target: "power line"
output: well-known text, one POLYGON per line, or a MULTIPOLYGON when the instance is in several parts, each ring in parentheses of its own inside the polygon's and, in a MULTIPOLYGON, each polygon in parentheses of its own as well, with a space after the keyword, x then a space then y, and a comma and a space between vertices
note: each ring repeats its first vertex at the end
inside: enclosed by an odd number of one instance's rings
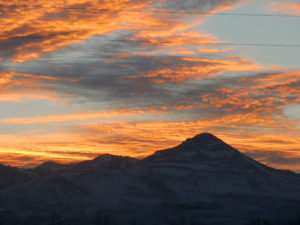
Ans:
POLYGON ((215 45, 229 45, 246 46, 250 46, 267 47, 300 47, 300 44, 272 44, 256 43, 234 43, 227 42, 223 43, 218 43, 215 45))
MULTIPOLYGON (((158 13, 181 14, 186 14, 195 15, 199 14, 206 15, 228 16, 237 16, 256 17, 288 17, 294 18, 292 17, 299 18, 300 18, 300 15, 279 14, 268 14, 250 13, 222 13, 206 12, 202 12, 184 11, 170 11, 152 10, 131 10, 122 9, 118 10, 109 10, 112 11, 118 11, 133 12, 137 12, 148 13, 146 12, 153 13, 158 13)), ((75 10, 81 8, 69 8, 75 10)))
MULTIPOLYGON (((164 13, 173 14, 180 14, 195 15, 199 14, 200 15, 207 15, 228 16, 234 16, 253 17, 277 17, 296 18, 300 18, 300 15, 282 14, 272 14, 252 13, 225 13, 205 12, 186 11, 184 10, 173 11, 153 10, 140 10, 120 9, 99 8, 90 8, 84 9, 86 8, 72 7, 39 7, 23 6, 20 8, 30 8, 37 9, 42 8, 57 9, 76 10, 91 11, 93 12, 98 11, 119 12, 131 12, 152 13, 157 13, 166 14, 164 13)), ((1 8, 0 12, 4 12, 5 14, 5 10, 1 8)))
MULTIPOLYGON (((117 39, 109 39, 103 40, 93 39, 89 39, 69 38, 58 38, 55 40, 59 39, 64 40, 77 40, 82 41, 80 40, 86 41, 101 42, 105 43, 110 42, 120 42, 137 43, 154 44, 152 45, 161 44, 167 44, 198 45, 207 45, 224 46, 228 45, 239 46, 248 46, 267 47, 300 47, 300 44, 295 44, 275 43, 269 43, 271 44, 263 43, 247 43, 227 42, 204 42, 186 43, 171 41, 158 41, 138 40, 117 39)), ((0 36, 0 38, 24 39, 41 39, 46 38, 48 37, 38 36, 11 36, 13 37, 5 36, 0 36)))

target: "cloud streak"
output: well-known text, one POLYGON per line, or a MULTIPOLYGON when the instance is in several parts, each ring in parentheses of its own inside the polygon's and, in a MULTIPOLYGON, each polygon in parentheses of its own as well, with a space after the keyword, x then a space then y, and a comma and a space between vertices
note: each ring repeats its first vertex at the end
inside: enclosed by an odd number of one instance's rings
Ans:
POLYGON ((94 36, 108 34, 120 30, 142 31, 144 27, 149 27, 148 31, 164 33, 180 26, 187 28, 177 14, 176 18, 166 13, 161 13, 158 17, 148 9, 156 9, 166 11, 175 9, 178 10, 210 11, 229 8, 241 1, 233 0, 229 1, 221 0, 217 0, 209 2, 200 0, 190 0, 183 4, 178 1, 163 0, 156 3, 150 0, 143 1, 127 0, 97 1, 88 0, 59 2, 55 1, 49 2, 42 0, 35 1, 29 0, 30 1, 16 2, 0 1, 1 11, 5 14, 0 19, 0 23, 2 27, 0 34, 0 40, 10 44, 15 50, 11 53, 15 62, 23 62, 29 59, 39 57, 42 53, 54 51, 61 47, 82 41, 94 36), (148 13, 143 12, 148 10, 148 13))
POLYGON ((245 71, 253 71, 262 69, 263 67, 254 62, 234 56, 224 56, 219 59, 214 58, 212 59, 208 58, 192 57, 186 57, 178 58, 178 63, 174 63, 176 58, 172 60, 172 66, 169 65, 164 68, 158 70, 150 71, 140 74, 134 75, 127 78, 131 79, 136 78, 146 78, 154 82, 161 83, 169 81, 174 82, 183 82, 187 80, 192 78, 197 79, 207 79, 212 77, 217 76, 226 72, 245 71))
POLYGON ((212 13, 230 9, 246 1, 230 0, 190 0, 186 1, 172 0, 151 1, 125 0, 100 1, 82 0, 78 1, 70 0, 64 2, 39 0, 17 1, 0 1, 0 9, 3 15, 0 19, 0 23, 3 28, 0 32, 0 107, 14 106, 20 103, 32 108, 31 113, 18 110, 9 115, 0 113, 0 123, 9 130, 0 133, 0 149, 3 163, 14 165, 29 166, 48 160, 55 160, 61 162, 71 162, 88 159, 102 153, 110 153, 143 157, 158 149, 172 147, 182 140, 201 132, 211 132, 245 152, 268 164, 283 168, 299 169, 299 123, 285 114, 286 107, 300 103, 300 73, 299 69, 287 69, 265 65, 238 53, 230 46, 225 48, 219 38, 201 29, 207 16, 196 12, 212 13), (32 100, 46 100, 42 103, 53 109, 51 113, 46 110, 38 109, 43 105, 32 100), (65 110, 59 111, 63 105, 65 110))
POLYGON ((298 2, 291 2, 287 1, 285 2, 271 2, 270 6, 270 10, 274 12, 290 13, 294 15, 300 15, 300 3, 298 2))
POLYGON ((129 116, 141 114, 147 114, 164 113, 171 112, 164 109, 154 109, 148 108, 150 109, 126 109, 114 110, 102 112, 87 112, 66 114, 50 115, 30 117, 9 118, 0 120, 0 123, 17 124, 23 124, 48 123, 64 122, 71 121, 76 121, 96 119, 114 118, 115 117, 129 116))

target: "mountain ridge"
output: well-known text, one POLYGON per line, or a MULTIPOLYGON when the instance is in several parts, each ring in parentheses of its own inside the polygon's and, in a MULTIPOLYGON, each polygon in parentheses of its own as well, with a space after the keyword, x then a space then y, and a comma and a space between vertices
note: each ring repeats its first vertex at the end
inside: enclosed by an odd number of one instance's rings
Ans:
POLYGON ((57 224, 70 225, 176 225, 249 225, 254 215, 262 215, 264 220, 276 225, 284 225, 290 218, 295 219, 300 213, 300 176, 293 173, 271 168, 252 159, 213 135, 206 132, 187 139, 175 147, 158 151, 143 159, 137 159, 125 156, 119 156, 108 154, 103 154, 91 160, 68 164, 61 164, 53 162, 46 162, 32 169, 21 169, 0 165, 0 224, 7 225, 48 225, 53 218, 60 218, 57 224))
MULTIPOLYGON (((226 150, 235 151, 240 153, 243 154, 225 142, 218 138, 214 135, 210 133, 203 133, 196 135, 192 138, 188 138, 177 146, 170 148, 156 151, 152 154, 141 159, 136 158, 124 155, 116 155, 108 153, 101 154, 92 159, 68 164, 60 163, 53 161, 46 161, 36 166, 35 168, 42 166, 51 165, 61 165, 65 166, 70 165, 74 165, 96 161, 104 157, 110 157, 116 159, 120 158, 127 159, 125 158, 130 159, 138 161, 148 160, 148 159, 153 157, 155 154, 163 152, 176 152, 179 150, 184 150, 183 148, 188 147, 196 143, 197 144, 209 144, 209 142, 214 142, 220 144, 221 144, 221 146, 220 150, 226 150)), ((185 149, 185 150, 190 151, 191 149, 185 149)), ((196 149, 192 149, 194 152, 195 150, 196 149)), ((202 149, 197 149, 200 150, 202 149)))
MULTIPOLYGON (((156 155, 160 155, 166 153, 172 152, 173 153, 184 150, 185 151, 196 151, 194 149, 188 148, 196 144, 202 144, 217 143, 220 150, 224 152, 224 150, 241 154, 259 163, 260 164, 270 168, 282 171, 286 171, 287 173, 300 174, 290 170, 284 170, 276 168, 273 168, 261 162, 259 162, 246 155, 246 154, 239 151, 214 135, 206 132, 196 135, 192 138, 188 138, 175 147, 170 148, 156 151, 152 154, 141 159, 124 155, 117 155, 106 153, 100 154, 94 158, 87 160, 77 162, 73 163, 59 163, 55 161, 46 161, 32 168, 33 170, 40 169, 47 169, 59 167, 61 168, 70 167, 79 167, 83 165, 99 161, 104 162, 103 158, 111 158, 112 162, 114 160, 127 159, 133 162, 140 162, 155 158, 156 155)), ((0 162, 0 167, 20 168, 2 164, 0 162)), ((201 147, 200 149, 198 145, 196 150, 201 151, 201 147)), ((29 169, 31 168, 26 168, 29 169)))
POLYGON ((237 154, 241 154, 250 159, 255 161, 263 166, 281 171, 298 175, 296 172, 288 170, 284 170, 276 168, 273 168, 263 163, 257 161, 244 154, 225 142, 214 135, 210 133, 203 133, 196 135, 192 138, 188 138, 184 141, 175 147, 156 151, 152 154, 141 159, 123 155, 116 155, 108 153, 101 154, 96 157, 92 159, 68 164, 58 163, 54 161, 47 161, 41 164, 36 166, 34 169, 41 167, 47 167, 51 166, 56 167, 67 167, 69 166, 74 168, 80 165, 88 164, 99 160, 103 162, 101 159, 109 157, 113 160, 122 159, 126 160, 127 159, 131 161, 139 162, 148 161, 156 157, 156 155, 161 156, 161 153, 175 153, 183 151, 199 151, 204 150, 198 147, 197 145, 198 149, 186 149, 186 147, 189 147, 194 144, 203 144, 203 140, 205 144, 214 143, 220 144, 216 146, 223 152, 230 151, 229 155, 233 153, 237 154))
MULTIPOLYGON (((147 176, 154 173, 160 176, 167 176, 182 180, 181 173, 194 180, 206 179, 207 183, 201 186, 202 191, 209 191, 211 188, 218 192, 226 192, 230 191, 241 192, 259 192, 268 191, 270 194, 285 190, 292 192, 300 191, 300 176, 267 166, 247 156, 215 136, 209 133, 203 133, 187 139, 180 144, 172 148, 157 151, 151 155, 143 159, 137 159, 125 156, 120 156, 108 154, 103 154, 93 159, 71 164, 54 164, 52 168, 40 171, 39 167, 35 168, 38 173, 46 175, 56 173, 65 172, 68 179, 69 173, 83 173, 94 172, 112 176, 121 173, 137 173, 140 175, 147 176), (220 183, 224 183, 222 189, 211 187, 220 183), (190 173, 194 173, 194 176, 189 176, 190 173), (226 179, 233 182, 226 182, 226 179), (293 178, 297 178, 294 182, 293 178), (293 180, 288 182, 286 180, 293 180)), ((174 192, 179 191, 174 189, 170 188, 170 192, 174 192)), ((178 186, 183 186, 179 183, 178 186)))

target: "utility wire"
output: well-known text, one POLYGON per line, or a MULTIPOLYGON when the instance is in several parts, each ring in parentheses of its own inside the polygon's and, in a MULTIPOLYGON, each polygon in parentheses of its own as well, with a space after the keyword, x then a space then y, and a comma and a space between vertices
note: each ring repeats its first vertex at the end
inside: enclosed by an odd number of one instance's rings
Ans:
MULTIPOLYGON (((90 8, 84 9, 86 8, 72 7, 39 7, 23 6, 20 8, 30 8, 37 9, 42 8, 57 9, 76 10, 89 11, 96 12, 94 11, 119 12, 131 12, 152 13, 159 13, 166 14, 164 13, 173 14, 180 14, 195 15, 199 14, 200 15, 207 15, 228 16, 235 16, 254 17, 277 17, 296 18, 300 18, 300 15, 282 14, 271 14, 251 13, 225 13, 205 12, 186 11, 184 10, 173 11, 153 10, 140 10, 120 9, 99 8, 90 8)), ((8 13, 4 8, 0 9, 0 13, 8 13)), ((8 11, 13 11, 13 9, 8 9, 8 11)))
MULTIPOLYGON (((208 15, 227 16, 237 16, 256 17, 289 17, 294 18, 292 17, 299 18, 300 18, 300 15, 279 14, 267 14, 249 13, 222 13, 206 12, 202 12, 184 11, 170 11, 152 10, 129 10, 123 9, 121 10, 109 10, 112 11, 119 11, 130 12, 155 13, 160 13, 177 14, 198 15, 196 14, 204 15, 208 15)), ((70 8, 73 9, 80 9, 78 8, 70 8)))
MULTIPOLYGON (((99 39, 89 39, 69 38, 58 38, 55 40, 59 39, 66 40, 80 40, 97 42, 101 42, 105 43, 110 42, 116 42, 123 43, 121 42, 136 43, 154 44, 152 45, 160 44, 172 44, 193 45, 207 45, 224 46, 228 45, 239 46, 248 46, 267 47, 300 47, 300 44, 295 44, 275 43, 269 43, 271 44, 263 43, 246 43, 226 42, 202 42, 196 43, 198 42, 192 43, 186 43, 171 41, 157 41, 137 40, 116 39, 97 40, 99 39)), ((0 36, 0 41, 2 37, 3 38, 22 39, 41 39, 46 38, 48 37, 38 36, 15 36, 11 37, 7 36, 0 36)))

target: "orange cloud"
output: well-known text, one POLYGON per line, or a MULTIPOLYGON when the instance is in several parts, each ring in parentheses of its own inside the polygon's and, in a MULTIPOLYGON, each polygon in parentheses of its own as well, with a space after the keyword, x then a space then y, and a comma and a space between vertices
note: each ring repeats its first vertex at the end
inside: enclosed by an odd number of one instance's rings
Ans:
POLYGON ((39 164, 42 162, 47 161, 54 160, 58 162, 67 163, 83 160, 90 158, 96 155, 91 152, 86 151, 86 149, 81 147, 84 143, 85 147, 88 147, 88 142, 82 138, 80 134, 72 132, 67 133, 59 132, 45 133, 45 131, 40 131, 35 132, 28 131, 26 134, 0 134, 0 138, 1 142, 0 147, 0 155, 3 163, 16 166, 29 166, 39 164), (74 144, 74 151, 70 150, 74 144))
MULTIPOLYGON (((300 93, 298 89, 299 76, 300 70, 293 71, 266 73, 233 80, 228 87, 224 83, 223 87, 199 96, 199 102, 193 102, 189 104, 182 104, 168 105, 151 108, 114 110, 105 112, 83 113, 74 113, 62 115, 52 115, 23 118, 10 118, 2 120, 2 122, 16 124, 48 123, 70 121, 85 121, 84 124, 77 125, 72 132, 65 131, 47 132, 46 131, 22 134, 0 135, 0 150, 7 158, 3 162, 14 165, 29 165, 26 157, 32 156, 30 162, 34 164, 47 160, 56 160, 60 162, 72 162, 91 158, 100 153, 110 153, 143 157, 158 149, 167 148, 176 145, 180 141, 195 134, 207 131, 214 133, 230 143, 246 152, 257 150, 262 152, 269 151, 276 151, 280 157, 299 157, 297 150, 300 146, 299 130, 296 121, 292 121, 285 117, 282 111, 285 105, 299 102, 300 93), (199 110, 199 116, 191 120, 179 121, 175 119, 167 121, 159 121, 152 118, 152 121, 118 122, 103 122, 95 121, 88 124, 86 120, 101 118, 109 118, 136 115, 142 115, 146 113, 154 113, 161 114, 176 110, 194 110, 199 108, 211 110, 216 109, 220 113, 211 113, 210 117, 203 115, 199 110), (17 157, 13 160, 14 153, 17 157)), ((236 57, 228 56, 227 59, 204 59, 192 57, 183 58, 187 62, 197 62, 219 63, 227 66, 236 65, 236 57)), ((298 163, 288 165, 280 162, 274 162, 270 159, 265 157, 256 157, 263 162, 282 168, 298 169, 300 167, 298 163)), ((27 85, 36 86, 37 90, 47 76, 35 79, 28 75, 20 74, 21 79, 28 79, 27 85)), ((2 84, 10 84, 13 76, 9 73, 3 76, 2 84)), ((41 92, 35 92, 31 92, 41 96, 41 92)))
POLYGON ((100 119, 117 117, 142 114, 150 113, 148 114, 157 113, 164 113, 169 112, 163 109, 159 110, 160 109, 154 109, 148 108, 150 109, 125 109, 115 110, 100 112, 91 112, 64 114, 55 115, 37 116, 33 117, 13 118, 2 119, 1 118, 0 123, 19 124, 24 124, 47 123, 62 122, 73 121, 87 120, 94 119, 100 119))
POLYGON ((233 50, 229 48, 224 49, 216 48, 207 48, 202 47, 198 48, 198 51, 206 53, 217 53, 229 51, 233 50))
MULTIPOLYGON (((292 121, 284 115, 283 110, 286 105, 300 103, 299 80, 300 70, 291 71, 261 74, 235 80, 203 94, 204 90, 199 91, 199 96, 192 96, 187 102, 154 107, 135 109, 125 109, 96 112, 86 112, 18 118, 4 118, 0 122, 18 126, 34 124, 38 126, 48 124, 49 131, 40 130, 11 134, 0 134, 0 158, 7 164, 22 166, 39 163, 46 160, 54 160, 67 163, 92 158, 98 154, 107 152, 140 157, 146 156, 156 150, 170 147, 189 137, 202 132, 211 132, 244 151, 251 153, 254 149, 272 155, 276 151, 279 157, 299 157, 300 139, 297 121, 292 121), (60 122, 74 122, 66 127, 60 127, 50 124, 60 122), (181 111, 194 113, 182 116, 181 111), (169 118, 168 112, 174 112, 169 118), (138 117, 129 117, 143 115, 138 117)), ((221 75, 227 72, 260 71, 266 67, 245 58, 230 55, 216 54, 230 50, 215 47, 220 41, 215 37, 202 31, 196 31, 193 27, 202 23, 203 15, 170 14, 163 8, 158 12, 144 12, 154 7, 151 0, 140 1, 118 0, 105 1, 79 0, 58 1, 30 0, 23 2, 14 0, 1 2, 5 15, 0 18, 1 29, 0 34, 0 41, 16 43, 13 55, 15 62, 22 62, 71 44, 109 34, 119 30, 126 30, 131 33, 126 39, 129 43, 134 42, 136 47, 143 47, 131 52, 113 53, 113 59, 103 61, 109 64, 119 59, 124 60, 140 54, 150 56, 159 61, 157 68, 144 72, 136 72, 132 75, 127 75, 126 79, 146 79, 159 83, 171 82, 176 83, 183 82, 189 79, 205 79, 221 75), (188 57, 173 57, 174 53, 188 57)), ((56 85, 63 81, 68 84, 82 80, 73 78, 15 72, 0 72, 0 101, 18 101, 25 98, 60 100, 61 91, 55 91, 56 85)), ((300 163, 286 164, 273 161, 269 158, 257 156, 260 161, 283 168, 300 169, 300 163)), ((216 4, 214 8, 206 11, 213 12, 230 8, 239 1, 220 1, 211 4, 216 4)), ((285 4, 296 13, 297 7, 285 4)), ((89 81, 77 84, 87 85, 89 81)), ((165 2, 156 0, 157 4, 165 2)), ((127 67, 126 61, 122 66, 127 67)))
POLYGON ((14 72, 10 71, 12 72, 0 72, 0 84, 5 83, 6 83, 10 82, 13 78, 14 77, 24 77, 33 79, 37 79, 54 80, 64 80, 72 82, 74 82, 79 81, 76 79, 60 77, 51 76, 47 75, 33 74, 24 73, 14 72))
POLYGON ((218 94, 208 93, 202 96, 203 107, 211 107, 222 108, 229 106, 228 110, 232 111, 240 109, 250 109, 255 112, 268 113, 282 113, 282 109, 288 104, 294 104, 300 102, 300 92, 297 83, 300 82, 300 70, 292 71, 272 73, 268 73, 258 76, 242 78, 238 79, 240 83, 236 86, 228 88, 218 88, 218 94))
POLYGON ((47 100, 60 102, 64 102, 65 101, 61 99, 56 91, 41 89, 35 88, 37 89, 33 89, 27 88, 29 89, 23 89, 15 90, 9 89, 11 90, 1 90, 0 88, 0 101, 8 102, 9 101, 20 101, 26 99, 42 99, 47 100))
MULTIPOLYGON (((234 114, 209 119, 186 121, 170 121, 108 122, 87 124, 78 126, 79 130, 75 132, 61 132, 49 133, 37 132, 24 134, 0 135, 0 147, 2 154, 24 154, 35 157, 29 162, 36 163, 47 160, 58 160, 61 162, 68 162, 82 160, 93 157, 98 154, 110 152, 115 154, 128 155, 138 157, 142 157, 151 154, 155 150, 167 148, 178 144, 183 140, 196 134, 207 131, 214 133, 221 138, 239 148, 243 151, 251 153, 252 150, 267 151, 276 151, 280 154, 288 154, 292 157, 299 157, 299 153, 295 150, 300 148, 300 133, 295 130, 288 132, 273 132, 276 126, 275 122, 268 128, 263 124, 269 118, 262 118, 258 115, 251 114, 247 115, 241 114, 234 114), (262 129, 258 128, 260 125, 262 129)), ((25 161, 19 160, 19 162, 14 162, 14 165, 24 165, 25 161)), ((299 168, 299 165, 293 165, 292 169, 299 168)), ((281 165, 282 168, 287 165, 281 165)))
POLYGON ((77 79, 51 76, 47 75, 41 75, 24 73, 14 72, 0 72, 0 101, 19 101, 26 98, 37 99, 44 99, 62 101, 59 97, 59 93, 51 88, 54 85, 50 82, 64 81, 73 82, 79 81, 77 79))
POLYGON ((130 27, 154 23, 156 24, 158 21, 151 20, 151 16, 144 16, 144 20, 142 20, 142 14, 137 11, 149 5, 151 1, 132 2, 125 0, 99 1, 84 0, 78 1, 73 0, 65 1, 62 5, 60 1, 55 1, 47 2, 43 0, 34 1, 29 0, 21 4, 18 2, 1 2, 3 9, 5 9, 6 15, 0 19, 2 27, 0 34, 1 39, 8 39, 13 38, 26 41, 26 43, 21 44, 16 48, 17 52, 15 56, 15 61, 22 62, 28 59, 37 57, 42 53, 52 51, 64 46, 84 40, 96 35, 100 35, 109 33, 119 29, 125 29, 130 27), (123 8, 127 9, 138 10, 132 12, 128 11, 122 11, 123 8), (11 9, 14 5, 18 8, 11 9))
MULTIPOLYGON (((115 154, 128 155, 136 157, 143 157, 148 155, 159 149, 168 148, 178 144, 183 140, 196 134, 203 132, 211 132, 243 151, 251 153, 254 149, 263 152, 274 151, 281 156, 299 157, 298 149, 300 148, 300 132, 296 127, 297 123, 284 118, 274 118, 267 114, 263 115, 260 110, 248 112, 238 112, 227 114, 214 115, 209 118, 181 121, 176 120, 168 121, 155 120, 149 121, 138 121, 132 122, 118 121, 114 122, 108 121, 85 123, 76 126, 70 131, 37 131, 27 132, 23 134, 4 134, 0 135, 0 146, 1 154, 5 156, 2 161, 8 164, 21 166, 28 165, 28 161, 33 165, 44 161, 53 160, 68 163, 92 158, 99 154, 108 152, 115 154), (32 157, 29 161, 26 157, 32 157)), ((144 110, 129 110, 124 110, 99 113, 87 113, 25 118, 11 118, 9 122, 21 124, 39 123, 61 121, 67 121, 75 119, 80 120, 84 120, 95 117, 110 118, 116 116, 145 113, 144 110)), ((161 110, 149 110, 150 113, 163 113, 174 108, 181 110, 195 109, 195 107, 201 106, 201 102, 199 105, 181 105, 161 107, 161 110)), ((271 162, 268 158, 257 156, 257 159, 270 165, 282 168, 299 169, 300 164, 295 163, 289 165, 271 162)), ((247 102, 247 98, 236 102, 237 107, 241 106, 243 100, 247 102)), ((211 102, 213 107, 215 102, 211 102)), ((226 91, 232 94, 232 91, 226 91)))
POLYGON ((300 15, 300 3, 298 2, 272 2, 270 6, 270 10, 274 12, 292 13, 292 14, 296 15, 300 15))
MULTIPOLYGON (((172 36, 174 32, 186 30, 194 25, 191 21, 195 23, 202 19, 205 15, 193 15, 193 19, 185 23, 183 18, 188 16, 179 14, 175 17, 169 13, 166 7, 168 0, 162 0, 154 2, 150 0, 141 1, 121 0, 102 1, 84 0, 70 0, 62 2, 57 0, 52 1, 38 0, 28 0, 21 3, 18 1, 1 1, 2 11, 6 13, 0 18, 0 23, 2 27, 0 33, 0 40, 5 40, 10 39, 18 43, 14 55, 14 61, 19 62, 23 62, 29 59, 39 57, 42 53, 54 51, 62 47, 85 40, 98 35, 103 35, 112 33, 118 30, 131 30, 134 34, 132 40, 146 39, 155 44, 169 41, 170 40, 181 43, 187 43, 188 39, 183 36, 174 39, 170 39, 166 36, 172 36), (158 8, 160 12, 150 10, 158 8)), ((225 10, 231 8, 241 1, 235 0, 229 1, 220 1, 213 3, 205 4, 205 11, 211 11, 225 10)), ((208 42, 214 43, 208 35, 190 37, 189 42, 199 43, 208 42)), ((201 5, 197 5, 198 8, 202 9, 201 5)), ((181 9, 184 11, 189 9, 181 9)))
MULTIPOLYGON (((296 150, 300 148, 300 131, 294 128, 291 132, 273 132, 275 127, 282 129, 279 122, 268 123, 269 118, 262 118, 258 115, 254 116, 253 114, 246 115, 242 114, 232 114, 234 115, 223 116, 216 118, 191 121, 152 121, 146 122, 124 123, 93 124, 84 126, 90 132, 90 137, 95 137, 99 146, 110 148, 112 152, 121 152, 122 154, 142 157, 150 154, 155 150, 168 148, 178 144, 183 140, 196 134, 206 131, 212 132, 218 136, 242 151, 251 153, 252 150, 257 150, 262 152, 269 151, 274 151, 281 155, 289 154, 290 157, 300 157, 300 153, 296 150), (269 129, 263 124, 264 122, 270 125, 269 129), (101 140, 97 139, 97 135, 103 138, 101 140), (258 128, 259 125, 262 129, 258 128)), ((276 167, 294 169, 296 170, 300 168, 300 163, 286 166, 277 162, 276 167)), ((270 165, 274 165, 266 159, 262 161, 270 165)))
MULTIPOLYGON (((151 30, 147 29, 142 31, 137 32, 133 37, 132 35, 132 40, 137 41, 141 41, 141 45, 151 45, 156 44, 162 47, 170 47, 184 45, 195 45, 215 44, 219 43, 213 35, 209 34, 199 31, 185 31, 193 26, 192 24, 180 24, 178 20, 179 24, 175 24, 174 27, 169 28, 165 26, 161 27, 160 26, 160 30, 155 29, 151 30)), ((174 21, 169 21, 172 22, 174 23, 174 21)), ((165 24, 168 25, 170 24, 165 24)))
POLYGON ((234 56, 226 56, 222 59, 187 57, 180 58, 183 62, 171 66, 169 65, 165 68, 151 71, 144 73, 134 75, 127 77, 127 79, 142 78, 150 78, 153 82, 157 82, 159 83, 168 81, 177 82, 182 82, 186 80, 191 78, 198 79, 205 79, 219 75, 226 72, 241 71, 253 71, 262 69, 262 66, 255 62, 234 56), (189 62, 193 62, 193 64, 189 64, 189 62))
POLYGON ((90 159, 90 156, 80 156, 76 157, 75 154, 74 156, 69 158, 65 156, 63 157, 59 154, 45 154, 37 152, 27 152, 20 150, 15 150, 8 152, 7 153, 7 149, 3 150, 4 149, 0 149, 0 158, 6 160, 0 161, 0 163, 4 163, 7 165, 13 166, 30 167, 34 167, 46 161, 54 161, 60 163, 73 163, 77 161, 87 160, 90 159))

